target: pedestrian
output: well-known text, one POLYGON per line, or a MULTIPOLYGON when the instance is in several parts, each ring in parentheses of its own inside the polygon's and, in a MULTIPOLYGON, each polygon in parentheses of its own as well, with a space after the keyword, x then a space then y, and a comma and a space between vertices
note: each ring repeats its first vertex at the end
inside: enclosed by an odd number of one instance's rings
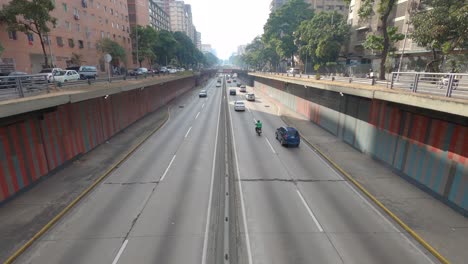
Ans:
POLYGON ((370 69, 369 76, 370 79, 374 79, 374 73, 372 69, 370 69))

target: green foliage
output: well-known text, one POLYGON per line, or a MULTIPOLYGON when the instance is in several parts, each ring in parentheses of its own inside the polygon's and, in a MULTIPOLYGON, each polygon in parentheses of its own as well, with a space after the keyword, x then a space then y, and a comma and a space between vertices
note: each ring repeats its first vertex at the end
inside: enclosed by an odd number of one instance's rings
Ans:
POLYGON ((4 50, 4 48, 0 42, 0 56, 1 56, 4 50))
POLYGON ((6 24, 9 30, 20 31, 26 33, 32 33, 38 35, 42 48, 44 57, 45 67, 50 66, 48 62, 48 57, 45 49, 43 36, 50 32, 50 26, 56 24, 56 19, 50 13, 55 7, 52 0, 12 0, 0 10, 0 23, 6 24))
POLYGON ((411 22, 414 28, 410 37, 419 45, 427 48, 431 50, 435 50, 440 51, 446 54, 452 52, 455 48, 468 48, 468 5, 466 1, 456 0, 423 0, 422 3, 423 10, 413 10, 413 14, 411 18, 411 22))
POLYGON ((176 46, 177 42, 171 32, 163 30, 157 32, 157 39, 152 45, 152 49, 156 57, 156 61, 160 64, 162 65, 166 65, 174 58, 176 51, 176 46))
POLYGON ((342 47, 350 37, 350 27, 346 22, 343 16, 336 12, 321 12, 313 17, 312 19, 302 22, 295 35, 296 37, 296 44, 300 45, 299 53, 303 59, 307 55, 313 64, 319 65, 324 65, 330 62, 336 62, 340 53, 342 47))
POLYGON ((144 27, 140 26, 136 26, 138 27, 133 28, 131 34, 131 38, 138 41, 138 53, 136 49, 133 50, 133 54, 138 57, 137 59, 141 68, 142 62, 146 59, 151 66, 156 56, 153 50, 152 46, 157 40, 158 35, 156 31, 152 27, 148 26, 144 27))
POLYGON ((109 53, 112 57, 113 61, 118 59, 122 61, 126 64, 127 61, 126 50, 116 42, 108 38, 101 39, 98 45, 100 51, 104 54, 109 53))
POLYGON ((80 66, 82 63, 83 59, 83 55, 75 53, 72 53, 71 59, 70 60, 70 64, 74 66, 80 66))
POLYGON ((204 53, 204 64, 209 67, 215 66, 215 65, 219 64, 219 60, 214 54, 210 53, 206 53, 205 55, 204 53))
MULTIPOLYGON (((379 35, 371 34, 369 34, 366 39, 366 40, 363 45, 366 49, 372 50, 376 50, 380 52, 382 52, 384 48, 384 37, 379 35)), ((394 45, 395 43, 404 39, 404 34, 398 33, 398 27, 396 27, 390 26, 392 27, 387 27, 388 36, 390 41, 389 43, 390 47, 389 51, 394 52, 395 50, 394 45)))
POLYGON ((266 67, 269 62, 273 67, 274 67, 278 61, 279 57, 276 52, 275 47, 269 44, 264 42, 261 37, 257 37, 248 45, 247 45, 245 54, 241 58, 242 61, 254 69, 261 70, 266 67))
POLYGON ((290 0, 288 2, 275 12, 271 14, 264 27, 264 31, 263 40, 265 44, 269 45, 276 54, 283 58, 291 58, 298 50, 294 42, 294 33, 302 22, 313 17, 313 11, 310 7, 310 5, 301 0, 290 0))
POLYGON ((366 19, 373 15, 373 8, 374 0, 364 0, 360 3, 362 3, 358 11, 358 14, 360 18, 366 19))
POLYGON ((174 38, 177 41, 175 54, 178 60, 183 66, 188 67, 192 65, 196 65, 198 63, 203 62, 204 55, 197 49, 189 37, 185 33, 181 32, 173 32, 174 38))

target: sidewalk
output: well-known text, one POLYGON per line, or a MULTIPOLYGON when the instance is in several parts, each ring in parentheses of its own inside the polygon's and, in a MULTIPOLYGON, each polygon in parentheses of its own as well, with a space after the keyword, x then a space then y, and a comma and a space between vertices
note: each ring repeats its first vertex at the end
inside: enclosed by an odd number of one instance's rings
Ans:
POLYGON ((453 210, 428 194, 424 192, 394 173, 387 167, 368 156, 363 154, 305 118, 277 102, 265 94, 261 93, 263 98, 280 107, 280 115, 287 125, 296 127, 300 132, 305 140, 313 144, 361 184, 382 203, 440 253, 452 263, 468 263, 468 219, 453 210))

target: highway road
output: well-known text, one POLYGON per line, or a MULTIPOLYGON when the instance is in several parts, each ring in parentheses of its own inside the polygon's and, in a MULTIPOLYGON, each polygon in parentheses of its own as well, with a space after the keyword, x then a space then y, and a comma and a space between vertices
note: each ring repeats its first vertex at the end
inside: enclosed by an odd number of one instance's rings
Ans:
POLYGON ((434 262, 424 250, 389 220, 303 142, 299 148, 284 148, 275 140, 274 129, 285 124, 276 114, 277 108, 259 95, 256 102, 246 102, 247 112, 234 112, 233 103, 236 99, 245 101, 244 94, 227 95, 227 90, 236 83, 224 83, 224 87, 215 87, 216 79, 211 79, 206 86, 208 98, 198 98, 199 88, 180 97, 170 108, 170 120, 121 165, 104 181, 20 257, 15 263, 127 263, 266 263, 429 263, 434 262), (263 121, 264 127, 262 136, 255 135, 254 122, 257 118, 263 121), (234 188, 236 193, 228 195, 234 188))

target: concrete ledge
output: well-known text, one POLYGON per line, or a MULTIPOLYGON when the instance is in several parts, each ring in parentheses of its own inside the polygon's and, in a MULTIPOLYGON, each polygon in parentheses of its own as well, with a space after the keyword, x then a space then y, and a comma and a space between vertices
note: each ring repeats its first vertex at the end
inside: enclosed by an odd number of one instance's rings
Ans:
POLYGON ((69 103, 74 103, 91 99, 133 90, 166 83, 184 79, 198 77, 198 75, 183 76, 171 76, 168 78, 160 78, 156 79, 152 78, 135 80, 129 80, 126 82, 104 83, 97 83, 92 86, 86 86, 66 87, 61 90, 35 96, 28 97, 9 100, 4 101, 0 101, 0 118, 2 118, 15 115, 39 110, 69 103))
POLYGON ((270 75, 266 75, 255 73, 249 73, 250 76, 267 79, 277 80, 281 82, 307 86, 313 88, 332 91, 366 98, 375 99, 403 104, 436 111, 467 117, 468 117, 468 100, 440 96, 420 93, 415 93, 397 90, 389 89, 379 85, 375 86, 363 84, 338 82, 334 81, 304 79, 300 79, 292 77, 270 75))

